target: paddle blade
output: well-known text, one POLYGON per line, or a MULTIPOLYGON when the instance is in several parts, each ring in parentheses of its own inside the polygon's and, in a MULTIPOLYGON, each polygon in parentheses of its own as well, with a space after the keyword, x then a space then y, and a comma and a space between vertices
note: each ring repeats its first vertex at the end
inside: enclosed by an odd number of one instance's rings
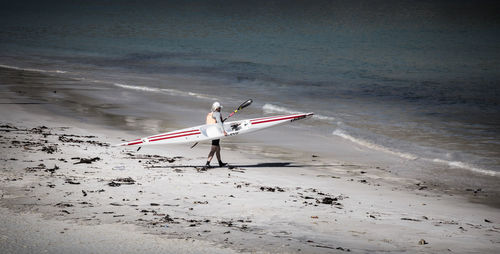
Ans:
POLYGON ((253 101, 254 100, 250 99, 241 104, 238 108, 238 110, 240 110, 250 105, 253 101))

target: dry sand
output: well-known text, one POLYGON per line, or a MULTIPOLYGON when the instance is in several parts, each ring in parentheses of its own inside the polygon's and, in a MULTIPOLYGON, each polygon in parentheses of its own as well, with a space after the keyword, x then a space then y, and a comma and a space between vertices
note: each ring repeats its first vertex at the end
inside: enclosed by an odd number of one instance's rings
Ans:
POLYGON ((470 197, 442 193, 421 182, 398 178, 383 168, 366 165, 346 164, 335 158, 316 157, 310 154, 278 156, 247 154, 243 151, 229 151, 222 142, 224 159, 233 167, 199 170, 198 166, 203 165, 209 148, 206 143, 189 150, 189 145, 146 147, 139 152, 109 145, 137 137, 132 134, 84 123, 36 110, 36 105, 3 104, 0 109, 1 118, 0 137, 0 204, 1 208, 0 247, 3 253, 139 253, 222 253, 239 252, 304 253, 376 253, 380 252, 439 253, 498 253, 500 249, 500 214, 497 208, 469 202, 470 198, 488 195, 480 190, 473 190, 470 197))

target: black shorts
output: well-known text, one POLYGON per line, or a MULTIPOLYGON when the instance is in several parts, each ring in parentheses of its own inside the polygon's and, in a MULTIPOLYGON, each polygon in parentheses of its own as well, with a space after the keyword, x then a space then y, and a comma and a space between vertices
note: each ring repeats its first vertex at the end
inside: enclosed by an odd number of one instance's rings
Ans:
POLYGON ((220 146, 219 142, 220 144, 220 139, 215 139, 217 140, 212 140, 212 145, 215 146, 220 146))

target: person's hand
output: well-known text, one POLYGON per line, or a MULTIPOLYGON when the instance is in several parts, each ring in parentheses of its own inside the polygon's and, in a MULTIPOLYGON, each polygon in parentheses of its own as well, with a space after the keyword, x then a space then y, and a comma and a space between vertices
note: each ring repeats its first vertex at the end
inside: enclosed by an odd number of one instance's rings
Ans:
POLYGON ((224 131, 224 135, 227 136, 228 135, 226 131, 224 131))

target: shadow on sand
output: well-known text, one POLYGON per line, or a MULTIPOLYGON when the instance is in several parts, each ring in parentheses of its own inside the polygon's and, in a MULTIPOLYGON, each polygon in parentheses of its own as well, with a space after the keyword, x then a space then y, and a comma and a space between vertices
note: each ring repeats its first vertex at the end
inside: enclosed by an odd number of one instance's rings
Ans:
MULTIPOLYGON (((267 167, 271 168, 276 167, 276 168, 283 167, 295 168, 306 167, 324 167, 345 166, 356 166, 354 165, 346 165, 340 164, 328 165, 322 164, 318 165, 318 164, 314 165, 310 164, 307 165, 303 164, 292 164, 292 162, 271 162, 269 163, 246 164, 230 164, 226 167, 243 168, 263 168, 267 167)), ((162 165, 160 166, 154 166, 150 168, 194 168, 201 167, 204 165, 162 165)), ((218 168, 218 167, 217 163, 216 163, 211 166, 214 168, 218 168)))

